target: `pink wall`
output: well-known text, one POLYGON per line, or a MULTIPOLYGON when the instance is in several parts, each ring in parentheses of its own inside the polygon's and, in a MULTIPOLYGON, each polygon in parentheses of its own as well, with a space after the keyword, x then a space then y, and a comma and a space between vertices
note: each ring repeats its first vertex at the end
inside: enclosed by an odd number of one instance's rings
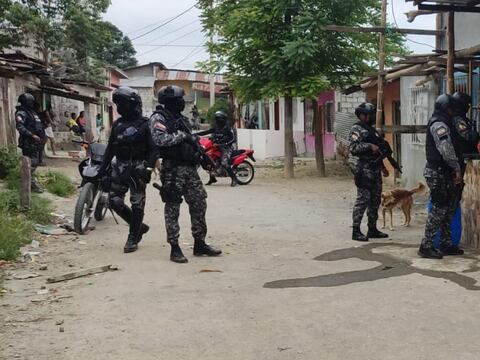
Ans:
MULTIPOLYGON (((323 140, 324 156, 328 158, 334 157, 335 153, 335 137, 334 133, 326 133, 324 129, 323 140)), ((335 108, 335 91, 331 90, 323 93, 318 96, 318 103, 319 107, 323 106, 327 102, 333 102, 335 108)), ((305 134, 305 138, 306 150, 308 154, 315 154, 315 139, 313 134, 305 134)))

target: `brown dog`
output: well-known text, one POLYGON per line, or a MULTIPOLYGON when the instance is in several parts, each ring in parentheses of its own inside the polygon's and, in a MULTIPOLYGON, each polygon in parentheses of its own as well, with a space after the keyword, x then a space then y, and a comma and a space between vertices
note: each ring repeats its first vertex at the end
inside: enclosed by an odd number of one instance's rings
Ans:
POLYGON ((405 217, 405 221, 404 226, 409 226, 411 221, 411 211, 413 204, 413 196, 414 194, 423 192, 426 188, 424 184, 420 182, 418 186, 414 189, 410 190, 402 189, 396 189, 389 191, 383 192, 381 196, 381 202, 383 218, 383 229, 386 225, 386 212, 388 211, 390 214, 390 230, 394 230, 393 227, 393 209, 398 206, 403 212, 405 217))

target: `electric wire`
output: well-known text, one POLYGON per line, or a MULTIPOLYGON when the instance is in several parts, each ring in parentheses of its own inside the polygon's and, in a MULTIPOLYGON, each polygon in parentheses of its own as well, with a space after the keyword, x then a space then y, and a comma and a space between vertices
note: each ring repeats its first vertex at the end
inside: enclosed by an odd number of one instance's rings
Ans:
POLYGON ((143 37, 157 30, 158 29, 163 27, 177 19, 190 11, 195 7, 195 4, 190 7, 167 21, 162 23, 154 28, 142 34, 131 39, 133 41, 143 37))
POLYGON ((201 52, 203 49, 203 44, 201 49, 195 49, 186 56, 181 60, 172 66, 172 68, 174 68, 176 67, 187 60, 201 52))
POLYGON ((162 46, 155 47, 155 48, 142 53, 137 56, 143 56, 150 53, 158 50, 166 45, 170 45, 177 41, 190 35, 196 32, 201 30, 203 28, 197 28, 192 31, 185 34, 176 38, 169 42, 168 42, 162 46))

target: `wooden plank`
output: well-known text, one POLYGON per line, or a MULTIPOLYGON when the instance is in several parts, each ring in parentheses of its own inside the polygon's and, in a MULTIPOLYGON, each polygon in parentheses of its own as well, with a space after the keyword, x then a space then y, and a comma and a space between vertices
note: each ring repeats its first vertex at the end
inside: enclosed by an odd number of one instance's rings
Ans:
POLYGON ((387 31, 385 27, 356 27, 336 25, 327 25, 323 27, 325 30, 341 32, 362 33, 379 33, 394 32, 402 34, 422 35, 441 36, 445 35, 445 31, 443 30, 414 29, 400 28, 388 28, 387 31))
POLYGON ((448 15, 447 30, 448 35, 447 36, 448 45, 447 66, 447 89, 446 93, 452 95, 455 90, 454 80, 455 52, 455 11, 450 11, 448 15))
POLYGON ((71 280, 74 279, 91 275, 109 271, 117 270, 119 269, 115 266, 111 265, 107 265, 103 266, 87 269, 82 270, 61 275, 48 278, 47 277, 47 282, 50 283, 54 283, 71 280))
POLYGON ((21 182, 20 201, 22 208, 27 209, 31 209, 31 159, 26 156, 22 156, 21 161, 21 167, 20 171, 21 173, 21 182))
POLYGON ((427 129, 427 125, 385 125, 382 127, 382 131, 386 133, 392 133, 411 134, 426 133, 427 129))
POLYGON ((479 13, 480 13, 480 7, 470 6, 466 6, 444 5, 422 4, 419 4, 418 7, 419 10, 426 10, 440 12, 452 12, 450 11, 457 12, 479 13))

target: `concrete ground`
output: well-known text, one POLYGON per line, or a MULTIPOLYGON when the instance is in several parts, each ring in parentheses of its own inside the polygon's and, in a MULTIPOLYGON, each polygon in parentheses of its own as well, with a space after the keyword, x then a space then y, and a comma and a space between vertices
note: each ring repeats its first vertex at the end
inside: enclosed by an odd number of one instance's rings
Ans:
MULTIPOLYGON (((111 214, 85 237, 67 235, 42 239, 36 262, 4 266, 6 292, 0 300, 0 358, 38 360, 75 359, 106 360, 195 359, 268 360, 272 359, 437 360, 450 359, 477 360, 479 356, 480 309, 478 305, 479 253, 469 251, 465 257, 437 261, 420 259, 415 255, 425 220, 423 206, 417 206, 410 229, 397 226, 388 241, 372 241, 365 245, 350 241, 350 211, 354 197, 353 183, 337 167, 328 166, 337 176, 324 179, 314 177, 308 165, 300 165, 299 177, 291 181, 283 180, 279 169, 261 169, 252 185, 231 189, 225 179, 209 189, 208 209, 209 241, 223 249, 224 256, 216 258, 193 258, 187 208, 182 206, 182 245, 191 263, 184 265, 170 263, 165 238, 162 205, 156 191, 149 187, 146 221, 152 228, 136 253, 126 255, 121 252, 128 231, 125 224, 116 225, 111 214), (48 276, 114 263, 120 270, 54 284, 45 283, 48 276), (15 280, 15 275, 34 272, 42 276, 33 279, 15 280)), ((75 199, 58 201, 59 212, 71 214, 75 199)), ((394 223, 400 225, 403 220, 397 211, 394 223)))

